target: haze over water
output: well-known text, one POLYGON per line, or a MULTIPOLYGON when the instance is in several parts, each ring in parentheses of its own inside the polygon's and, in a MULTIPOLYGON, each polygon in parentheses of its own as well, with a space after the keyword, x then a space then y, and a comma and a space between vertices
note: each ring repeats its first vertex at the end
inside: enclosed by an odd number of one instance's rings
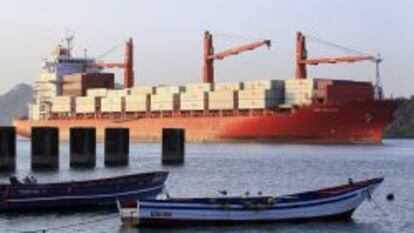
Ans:
MULTIPOLYGON (((248 190, 252 195, 260 191, 265 195, 277 195, 320 188, 345 183, 349 176, 356 180, 385 175, 385 180, 373 196, 374 201, 363 203, 355 213, 351 222, 312 223, 248 225, 225 227, 200 227, 171 230, 167 232, 314 232, 347 233, 351 232, 378 233, 414 232, 414 168, 414 140, 385 140, 382 146, 331 146, 309 145, 279 145, 250 143, 220 144, 187 144, 185 166, 162 166, 160 162, 160 145, 156 143, 149 144, 135 143, 131 145, 130 166, 120 168, 104 168, 103 163, 103 144, 98 145, 97 168, 78 170, 69 168, 68 144, 61 144, 60 167, 59 172, 30 172, 30 141, 18 141, 18 166, 17 175, 22 176, 34 174, 40 182, 76 180, 104 177, 155 170, 169 170, 170 174, 166 184, 171 196, 218 196, 218 190, 226 190, 232 195, 242 195, 248 190), (395 202, 385 201, 386 193, 395 193, 395 202), (380 206, 381 210, 376 205, 380 206)), ((47 232, 160 232, 160 229, 130 229, 122 228, 116 212, 108 210, 80 212, 76 211, 61 213, 0 214, 0 232, 14 232, 59 227, 47 232), (67 225, 76 225, 69 228, 58 228, 67 225)), ((7 182, 6 174, 2 174, 0 182, 7 182)))

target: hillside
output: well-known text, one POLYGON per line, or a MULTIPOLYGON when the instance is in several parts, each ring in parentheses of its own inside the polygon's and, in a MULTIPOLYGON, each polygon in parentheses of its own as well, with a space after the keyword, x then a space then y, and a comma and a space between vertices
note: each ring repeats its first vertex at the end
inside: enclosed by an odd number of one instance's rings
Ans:
POLYGON ((390 138, 414 138, 414 95, 409 99, 404 99, 402 104, 396 112, 395 111, 394 120, 385 128, 384 136, 390 138))
POLYGON ((0 125, 10 125, 13 119, 27 115, 27 104, 32 98, 33 93, 31 85, 21 83, 17 85, 13 88, 4 94, 0 96, 0 125))

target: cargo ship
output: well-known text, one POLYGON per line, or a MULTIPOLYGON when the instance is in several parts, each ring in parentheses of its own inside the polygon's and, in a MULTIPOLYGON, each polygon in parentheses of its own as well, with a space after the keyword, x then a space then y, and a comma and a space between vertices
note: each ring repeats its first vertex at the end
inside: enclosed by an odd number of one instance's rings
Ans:
POLYGON ((34 85, 35 94, 33 100, 29 105, 28 117, 15 119, 13 123, 19 135, 25 137, 31 137, 31 127, 46 126, 59 128, 60 140, 69 140, 70 127, 95 127, 97 131, 97 140, 103 140, 105 128, 116 127, 129 128, 131 141, 160 141, 163 128, 184 128, 186 132, 186 141, 196 142, 249 141, 261 141, 277 143, 364 144, 378 144, 382 142, 383 129, 391 119, 399 103, 395 100, 383 98, 382 89, 379 80, 378 66, 381 61, 380 57, 364 55, 337 57, 307 58, 306 37, 298 31, 296 42, 296 73, 293 79, 279 80, 273 79, 223 83, 214 81, 214 61, 272 44, 268 39, 232 48, 219 52, 214 51, 212 34, 206 32, 204 36, 203 82, 172 86, 164 86, 134 85, 133 54, 133 42, 130 38, 125 44, 124 60, 120 62, 104 63, 93 58, 72 56, 72 37, 66 38, 66 46, 59 45, 43 63, 40 78, 34 85), (373 61, 377 66, 377 83, 346 80, 307 78, 306 65, 315 65, 327 63, 366 61, 373 61), (117 87, 114 73, 104 72, 109 68, 120 68, 124 70, 123 88, 117 87))

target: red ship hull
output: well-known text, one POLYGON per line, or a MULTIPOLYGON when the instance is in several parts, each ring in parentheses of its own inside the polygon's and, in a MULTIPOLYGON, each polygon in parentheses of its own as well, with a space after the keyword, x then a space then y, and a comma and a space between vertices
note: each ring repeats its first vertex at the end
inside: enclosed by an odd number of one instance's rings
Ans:
POLYGON ((61 140, 69 140, 69 127, 96 127, 98 140, 104 139, 104 128, 113 127, 126 127, 130 129, 130 136, 132 141, 160 141, 162 128, 178 127, 186 129, 186 140, 192 142, 242 141, 257 141, 297 143, 346 144, 378 144, 382 142, 383 129, 391 120, 399 102, 394 100, 370 101, 358 101, 346 103, 328 104, 321 105, 317 104, 286 111, 237 112, 225 113, 209 113, 199 116, 178 114, 166 116, 140 117, 136 118, 126 117, 99 119, 60 119, 35 121, 27 120, 14 120, 18 134, 24 137, 30 137, 31 127, 40 126, 59 127, 61 140))

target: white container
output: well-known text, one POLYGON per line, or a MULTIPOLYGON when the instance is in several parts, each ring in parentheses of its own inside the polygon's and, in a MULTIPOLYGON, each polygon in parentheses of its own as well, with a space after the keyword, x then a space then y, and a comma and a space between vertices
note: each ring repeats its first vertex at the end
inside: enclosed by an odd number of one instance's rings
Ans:
POLYGON ((125 97, 124 96, 125 100, 125 101, 134 102, 145 102, 149 101, 150 97, 150 94, 135 94, 133 95, 129 95, 125 97))
POLYGON ((136 101, 126 101, 125 104, 125 111, 128 112, 145 112, 149 110, 150 106, 149 102, 141 101, 142 102, 136 101))
POLYGON ((243 99, 283 99, 283 98, 285 94, 283 90, 279 90, 271 89, 272 90, 264 89, 250 89, 246 90, 242 90, 238 92, 238 97, 240 100, 243 99))
POLYGON ((247 90, 250 89, 284 89, 285 84, 284 80, 253 80, 251 81, 247 81, 243 83, 243 89, 247 90))
POLYGON ((227 83, 216 83, 214 89, 214 91, 235 91, 240 90, 244 87, 243 86, 241 82, 229 82, 227 83))
POLYGON ((238 97, 238 92, 236 91, 213 91, 215 92, 210 92, 208 96, 208 108, 212 110, 224 110, 237 109, 238 97))
POLYGON ((169 111, 178 110, 179 108, 180 101, 179 100, 179 94, 171 93, 162 93, 164 94, 159 94, 151 95, 150 98, 150 110, 153 111, 169 111))
POLYGON ((283 104, 283 101, 280 99, 239 99, 238 108, 241 109, 265 109, 274 108, 281 104, 283 104))
POLYGON ((99 107, 100 97, 88 96, 84 97, 77 97, 76 96, 75 103, 76 101, 75 108, 76 113, 95 113, 99 107))
POLYGON ((191 84, 187 84, 185 87, 185 91, 190 93, 191 92, 209 92, 214 90, 214 84, 208 83, 195 83, 191 84))
POLYGON ((180 104, 180 109, 184 111, 188 111, 203 110, 207 110, 207 108, 208 102, 204 100, 199 100, 201 101, 181 101, 180 104))
POLYGON ((211 101, 210 99, 208 106, 209 104, 208 108, 212 110, 232 110, 237 109, 237 101, 230 101, 226 100, 218 101, 219 100, 211 101))
POLYGON ((229 91, 225 90, 227 91, 219 91, 209 92, 208 95, 209 100, 233 100, 237 99, 237 96, 238 92, 236 91, 229 91))
POLYGON ((137 95, 146 94, 154 94, 155 92, 155 87, 149 86, 135 86, 137 87, 133 87, 129 89, 130 95, 134 95, 139 94, 137 95))
POLYGON ((72 105, 74 101, 74 97, 70 96, 55 96, 57 97, 52 97, 51 99, 52 105, 72 105))
POLYGON ((155 93, 158 94, 177 94, 185 91, 185 87, 181 86, 158 86, 160 87, 156 87, 156 89, 155 93))
POLYGON ((96 113, 97 111, 97 106, 95 105, 90 104, 88 105, 76 105, 76 113, 82 113, 80 114, 91 113, 96 113))
POLYGON ((87 96, 98 97, 106 97, 107 95, 108 89, 104 88, 95 88, 91 89, 87 89, 87 96))
POLYGON ((122 112, 123 102, 123 97, 106 97, 101 99, 101 112, 122 112))
POLYGON ((67 113, 72 111, 72 105, 66 104, 54 104, 53 106, 52 104, 52 108, 51 111, 57 113, 67 113))
POLYGON ((108 90, 107 93, 107 97, 124 97, 128 95, 129 90, 127 89, 121 89, 117 90, 108 90))
POLYGON ((209 97, 208 96, 207 92, 203 92, 202 91, 198 92, 189 92, 181 93, 180 96, 180 100, 183 101, 203 100, 205 100, 209 97))
POLYGON ((149 110, 150 106, 150 95, 148 94, 141 94, 137 95, 130 95, 125 97, 125 111, 128 112, 144 112, 149 110))

